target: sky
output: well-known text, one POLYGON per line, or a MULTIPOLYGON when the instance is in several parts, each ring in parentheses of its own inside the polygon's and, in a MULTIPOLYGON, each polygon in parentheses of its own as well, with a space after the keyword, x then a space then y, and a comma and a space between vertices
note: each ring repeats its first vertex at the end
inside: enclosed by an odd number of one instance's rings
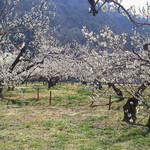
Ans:
POLYGON ((130 6, 135 5, 136 9, 140 8, 146 5, 147 1, 148 2, 150 3, 150 0, 123 0, 123 4, 122 2, 123 6, 125 6, 125 8, 129 8, 130 6))

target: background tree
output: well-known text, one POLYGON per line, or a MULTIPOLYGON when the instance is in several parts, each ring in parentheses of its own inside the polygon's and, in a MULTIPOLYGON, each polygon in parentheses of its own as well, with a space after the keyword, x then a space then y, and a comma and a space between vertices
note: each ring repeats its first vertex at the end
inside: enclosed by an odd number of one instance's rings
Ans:
POLYGON ((51 36, 48 36, 50 32, 49 24, 50 24, 52 16, 54 16, 55 12, 50 11, 50 6, 51 8, 52 3, 45 0, 39 1, 37 0, 35 4, 26 11, 19 12, 17 8, 21 7, 22 1, 20 0, 15 0, 13 1, 7 0, 5 1, 1 1, 0 16, 0 41, 1 65, 0 63, 2 71, 5 75, 1 80, 1 84, 5 84, 7 80, 7 85, 8 83, 8 79, 15 76, 16 77, 20 74, 43 62, 44 57, 44 53, 47 51, 50 44, 53 43, 52 40, 51 36), (7 79, 6 81, 6 77, 7 75, 7 79), (45 42, 48 41, 47 43, 45 42))

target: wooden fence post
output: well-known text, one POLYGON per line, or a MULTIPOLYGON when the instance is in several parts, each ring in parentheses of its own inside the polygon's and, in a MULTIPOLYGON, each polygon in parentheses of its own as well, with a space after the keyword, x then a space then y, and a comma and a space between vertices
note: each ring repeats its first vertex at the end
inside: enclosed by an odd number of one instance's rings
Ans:
POLYGON ((112 104, 111 99, 111 94, 109 97, 109 106, 108 110, 111 110, 111 102, 112 104))
POLYGON ((39 100, 39 88, 37 88, 37 100, 39 100))
POLYGON ((51 105, 52 97, 52 91, 50 91, 49 100, 49 105, 51 105))

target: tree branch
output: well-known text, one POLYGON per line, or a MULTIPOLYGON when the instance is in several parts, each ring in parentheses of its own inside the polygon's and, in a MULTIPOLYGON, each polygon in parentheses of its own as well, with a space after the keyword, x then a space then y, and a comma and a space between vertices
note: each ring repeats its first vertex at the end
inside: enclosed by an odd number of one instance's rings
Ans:
MULTIPOLYGON (((131 22, 137 26, 148 25, 150 25, 150 23, 146 22, 139 22, 134 19, 127 9, 125 9, 125 7, 118 2, 114 0, 105 0, 102 4, 99 9, 100 9, 107 3, 114 3, 118 8, 118 10, 122 9, 125 13, 131 22)), ((100 0, 99 0, 95 3, 97 4, 100 0)), ((97 5, 93 6, 96 7, 96 6, 97 5)))

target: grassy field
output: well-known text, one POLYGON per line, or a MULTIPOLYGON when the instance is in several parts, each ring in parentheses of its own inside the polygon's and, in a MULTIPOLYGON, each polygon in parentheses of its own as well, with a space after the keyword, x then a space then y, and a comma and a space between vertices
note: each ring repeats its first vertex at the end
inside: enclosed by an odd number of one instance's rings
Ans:
MULTIPOLYGON (((52 104, 53 105, 49 106, 49 90, 41 83, 36 83, 34 84, 24 85, 16 87, 15 91, 5 92, 5 99, 0 101, 0 150, 150 150, 150 132, 147 128, 139 126, 133 126, 125 123, 121 121, 123 117, 123 113, 122 108, 124 102, 120 103, 116 103, 112 105, 112 109, 108 111, 108 106, 103 106, 93 107, 93 108, 89 106, 89 96, 91 93, 85 86, 77 83, 73 84, 69 83, 62 83, 58 85, 51 89, 52 93, 52 104), (12 104, 6 105, 8 99, 9 101, 14 100, 20 102, 24 102, 28 101, 29 103, 27 106, 23 105, 12 104), (40 90, 40 97, 37 101, 37 88, 41 89, 40 90)), ((108 97, 99 99, 99 104, 104 104, 108 103, 108 97)), ((138 114, 139 120, 143 118, 143 114, 138 114)), ((147 118, 146 118, 141 121, 146 124, 147 118)))

